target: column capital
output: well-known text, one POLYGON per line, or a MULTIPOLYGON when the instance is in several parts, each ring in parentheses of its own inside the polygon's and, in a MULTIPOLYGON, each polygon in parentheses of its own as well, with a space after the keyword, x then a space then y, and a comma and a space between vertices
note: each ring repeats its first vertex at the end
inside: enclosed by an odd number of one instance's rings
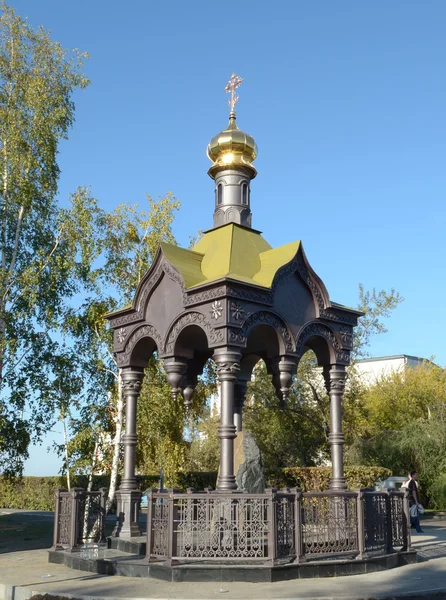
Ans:
POLYGON ((345 386, 347 373, 346 375, 345 365, 339 365, 335 364, 335 365, 324 366, 323 371, 326 389, 328 394, 343 394, 345 386))
POLYGON ((136 367, 126 367, 121 370, 121 383, 123 391, 126 394, 133 392, 139 394, 142 384, 144 377, 144 369, 136 367))
POLYGON ((237 380, 240 369, 240 362, 242 357, 241 353, 235 350, 224 348, 218 349, 214 352, 213 358, 216 364, 217 375, 220 381, 226 380, 235 382, 237 380))

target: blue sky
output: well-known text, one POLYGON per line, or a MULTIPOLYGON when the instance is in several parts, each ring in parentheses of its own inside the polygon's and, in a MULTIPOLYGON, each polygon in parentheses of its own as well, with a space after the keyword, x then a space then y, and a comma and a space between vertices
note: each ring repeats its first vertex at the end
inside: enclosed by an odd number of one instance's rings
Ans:
POLYGON ((425 357, 435 356, 438 364, 446 365, 445 326, 441 313, 445 294, 446 88, 445 1, 402 0, 366 2, 335 0, 223 3, 199 1, 106 0, 11 0, 14 7, 34 25, 42 24, 67 48, 76 47, 91 54, 86 69, 93 85, 76 96, 76 122, 69 139, 60 149, 60 201, 63 205, 78 185, 89 185, 104 209, 112 209, 122 202, 144 204, 146 192, 156 197, 171 189, 183 204, 174 229, 178 242, 186 246, 191 235, 212 225, 213 183, 206 173, 210 165, 205 152, 209 138, 227 125, 228 109, 224 86, 233 71, 244 78, 237 108, 238 126, 254 136, 260 151, 255 164, 259 174, 251 186, 253 224, 273 246, 301 239, 311 264, 324 281, 334 302, 356 306, 359 281, 367 288, 395 288, 406 299, 388 322, 389 333, 374 340, 371 353, 376 356, 405 353, 425 357))

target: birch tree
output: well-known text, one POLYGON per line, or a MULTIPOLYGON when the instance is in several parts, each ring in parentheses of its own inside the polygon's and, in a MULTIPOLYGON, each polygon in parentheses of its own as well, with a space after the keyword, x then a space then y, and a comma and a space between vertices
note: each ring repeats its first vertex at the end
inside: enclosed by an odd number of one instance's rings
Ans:
POLYGON ((180 205, 171 192, 157 200, 146 195, 148 209, 135 205, 122 204, 112 212, 101 211, 86 189, 82 188, 77 191, 76 212, 67 217, 75 240, 78 236, 75 231, 79 212, 84 212, 94 231, 91 235, 95 239, 96 249, 100 257, 99 264, 90 270, 89 278, 91 291, 80 308, 72 308, 65 321, 64 331, 67 336, 71 336, 83 362, 87 384, 92 397, 96 397, 96 402, 88 402, 81 413, 81 417, 72 421, 74 436, 71 445, 79 470, 88 470, 92 476, 95 469, 110 472, 110 481, 107 510, 111 507, 116 492, 124 415, 124 406, 120 374, 113 351, 113 337, 104 317, 106 313, 122 307, 131 302, 139 282, 150 267, 161 242, 176 243, 171 229, 175 214, 180 205), (102 464, 98 465, 96 459, 99 444, 102 464))
POLYGON ((50 422, 48 416, 54 410, 50 399, 52 363, 57 345, 51 335, 62 315, 66 298, 77 292, 74 281, 79 274, 80 265, 75 258, 78 252, 64 245, 64 233, 55 199, 60 171, 57 162, 59 142, 67 137, 74 120, 73 91, 87 86, 88 80, 82 72, 85 55, 78 52, 68 52, 55 42, 43 28, 33 29, 2 0, 0 22, 0 468, 8 472, 19 472, 30 440, 41 435, 50 422))

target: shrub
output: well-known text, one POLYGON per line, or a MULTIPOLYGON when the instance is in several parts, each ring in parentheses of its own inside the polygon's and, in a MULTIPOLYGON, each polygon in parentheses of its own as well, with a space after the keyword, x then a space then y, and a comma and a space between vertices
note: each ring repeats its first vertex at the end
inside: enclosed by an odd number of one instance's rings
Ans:
MULTIPOLYGON (((0 476, 0 507, 30 510, 40 510, 53 511, 55 504, 55 489, 60 488, 66 488, 66 478, 61 476, 54 477, 25 477, 18 479, 8 479, 0 476)), ((287 487, 299 487, 304 491, 323 491, 328 489, 331 472, 331 467, 296 467, 284 469, 277 473, 267 475, 267 486, 279 488, 287 487)), ((390 470, 380 467, 349 466, 345 468, 345 472, 348 488, 353 489, 357 487, 373 487, 377 479, 385 479, 392 474, 390 470)), ((217 476, 217 472, 179 472, 173 486, 185 491, 188 487, 199 491, 208 488, 215 489, 217 476)), ((157 488, 159 484, 159 475, 145 475, 137 477, 138 488, 143 492, 149 488, 157 488)), ((93 489, 97 490, 102 487, 109 488, 109 476, 94 476, 93 481, 93 489)), ((86 488, 88 483, 88 477, 80 475, 72 477, 72 487, 86 488)))
MULTIPOLYGON (((309 491, 326 491, 329 487, 329 481, 331 477, 331 467, 293 467, 283 469, 278 473, 270 474, 267 478, 267 484, 271 487, 281 488, 284 487, 296 487, 301 488, 304 492, 309 491)), ((392 472, 388 469, 381 467, 350 466, 345 468, 345 474, 347 486, 351 490, 357 487, 373 487, 378 479, 384 480, 391 476, 392 472)))

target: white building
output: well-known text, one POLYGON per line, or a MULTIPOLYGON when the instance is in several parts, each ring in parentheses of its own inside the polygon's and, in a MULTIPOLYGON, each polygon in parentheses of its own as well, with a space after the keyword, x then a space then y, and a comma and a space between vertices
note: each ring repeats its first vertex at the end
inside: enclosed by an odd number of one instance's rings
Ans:
POLYGON ((358 374, 364 381, 367 385, 372 385, 382 377, 389 375, 393 372, 402 371, 407 368, 413 368, 421 365, 427 360, 419 357, 402 354, 403 355, 397 355, 382 357, 362 359, 357 361, 355 367, 358 374))

